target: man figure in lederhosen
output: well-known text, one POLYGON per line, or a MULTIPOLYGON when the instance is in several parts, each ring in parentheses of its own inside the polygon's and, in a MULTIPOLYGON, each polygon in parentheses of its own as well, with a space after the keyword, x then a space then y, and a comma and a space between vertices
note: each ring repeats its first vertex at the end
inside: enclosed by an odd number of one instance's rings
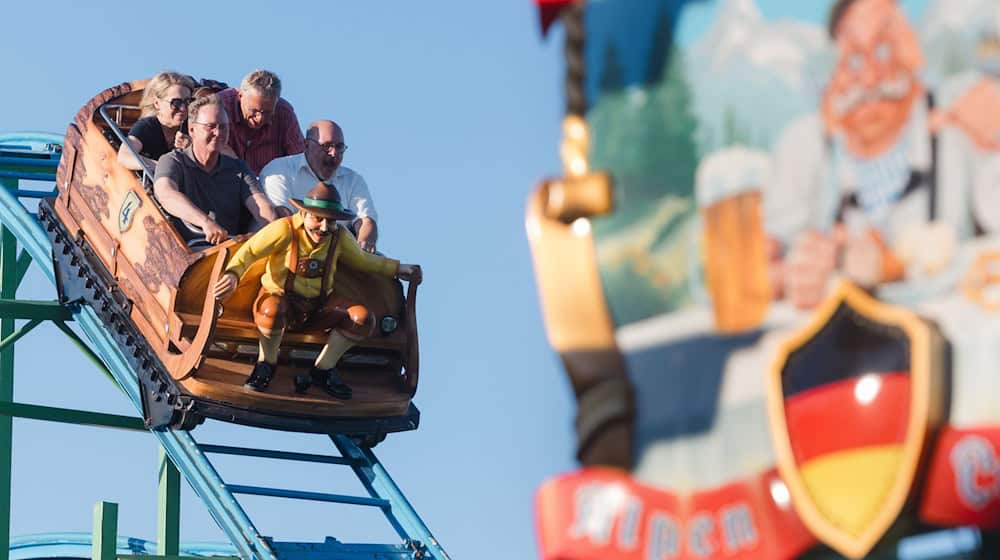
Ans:
POLYGON ((337 265, 340 261, 356 270, 409 280, 419 280, 421 272, 418 266, 364 252, 349 231, 336 221, 353 219, 355 214, 343 208, 336 190, 320 182, 302 199, 290 199, 299 212, 292 216, 274 221, 249 239, 234 255, 215 288, 215 297, 222 299, 234 291, 242 274, 258 259, 267 258, 267 268, 261 279, 261 288, 253 306, 253 316, 259 332, 259 358, 244 387, 257 391, 265 391, 274 375, 281 341, 286 329, 298 330, 304 327, 330 329, 328 339, 308 376, 297 376, 295 383, 297 391, 305 392, 312 380, 319 381, 328 393, 340 399, 351 399, 352 392, 335 371, 335 365, 346 351, 358 341, 371 335, 375 327, 375 319, 364 306, 344 301, 332 291, 337 265))
POLYGON ((820 114, 802 118, 788 126, 776 144, 774 184, 768 186, 764 199, 768 232, 776 239, 774 281, 775 290, 801 308, 814 307, 824 297, 829 278, 837 269, 860 286, 868 287, 940 271, 951 257, 956 242, 982 232, 1000 230, 1000 183, 997 179, 1000 121, 995 117, 1000 107, 1000 92, 993 81, 972 73, 954 78, 932 94, 919 77, 925 60, 916 33, 896 0, 836 0, 830 14, 829 31, 836 48, 836 66, 823 93, 820 114))

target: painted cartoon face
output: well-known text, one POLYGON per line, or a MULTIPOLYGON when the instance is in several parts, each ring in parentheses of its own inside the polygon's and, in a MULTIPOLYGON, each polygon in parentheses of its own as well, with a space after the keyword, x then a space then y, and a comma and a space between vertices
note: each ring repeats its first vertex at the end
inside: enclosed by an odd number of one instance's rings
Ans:
POLYGON ((912 104, 922 89, 916 73, 923 64, 923 57, 912 28, 894 0, 859 0, 850 6, 837 27, 835 41, 838 59, 836 68, 824 94, 823 107, 826 124, 834 132, 844 132, 848 142, 848 148, 858 156, 867 157, 878 155, 891 146, 906 123, 912 104))
POLYGON ((303 216, 303 222, 308 238, 315 244, 319 244, 332 234, 332 229, 336 227, 336 223, 334 220, 314 214, 306 211, 303 216))

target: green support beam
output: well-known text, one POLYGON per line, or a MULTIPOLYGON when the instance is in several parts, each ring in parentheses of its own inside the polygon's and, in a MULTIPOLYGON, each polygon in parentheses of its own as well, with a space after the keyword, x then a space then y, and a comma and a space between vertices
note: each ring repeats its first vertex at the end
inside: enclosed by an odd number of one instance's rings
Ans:
MULTIPOLYGON (((33 319, 59 321, 73 321, 73 316, 67 308, 56 301, 13 300, 14 293, 0 297, 0 317, 16 319, 33 319)), ((10 278, 12 287, 16 289, 16 262, 10 262, 10 276, 4 275, 1 280, 6 287, 8 278, 10 278)), ((17 257, 12 257, 13 261, 17 257)))
POLYGON ((9 336, 3 338, 0 342, 0 351, 5 349, 28 333, 41 323, 42 321, 38 319, 33 319, 18 329, 9 336))
POLYGON ((124 392, 120 385, 108 369, 104 363, 82 339, 62 321, 55 321, 54 324, 79 348, 110 381, 120 390, 124 392))
POLYGON ((44 421, 99 427, 121 429, 133 431, 148 431, 142 419, 128 416, 86 411, 10 402, 0 402, 0 416, 9 418, 14 417, 44 421))
POLYGON ((22 249, 17 261, 16 276, 16 285, 20 286, 27 271, 32 261, 30 254, 24 249, 22 249))
MULTIPOLYGON (((0 167, 4 171, 8 173, 13 173, 22 174, 30 176, 41 175, 49 175, 51 178, 47 180, 55 181, 55 167, 59 164, 56 162, 57 163, 49 168, 33 165, 27 165, 5 164, 0 167)), ((17 180, 13 179, 15 187, 6 187, 9 188, 17 188, 17 180)))
MULTIPOLYGON (((12 432, 12 417, 0 415, 0 560, 9 560, 11 503, 12 432)), ((0 299, 10 300, 16 297, 16 287, 17 243, 14 234, 5 226, 0 226, 0 299)), ((8 347, 0 351, 0 405, 13 403, 14 348, 8 347)), ((14 333, 15 319, 9 316, 0 316, 0 339, 6 339, 14 333)), ((18 182, 14 181, 12 185, 16 188, 18 182)), ((10 187, 9 182, 4 187, 10 187)))
POLYGON ((118 503, 102 501, 95 504, 93 520, 92 551, 92 560, 116 560, 117 552, 117 535, 118 503))
POLYGON ((180 474, 177 468, 161 447, 159 451, 159 483, 158 496, 157 555, 173 556, 179 554, 180 522, 180 474))

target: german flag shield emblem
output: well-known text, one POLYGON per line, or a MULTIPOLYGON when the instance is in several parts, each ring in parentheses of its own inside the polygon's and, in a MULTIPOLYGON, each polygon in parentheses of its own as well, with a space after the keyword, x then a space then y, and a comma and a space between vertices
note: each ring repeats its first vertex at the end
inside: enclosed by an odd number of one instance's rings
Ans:
POLYGON ((796 511, 815 536, 848 558, 860 558, 869 552, 900 516, 908 502, 930 436, 943 415, 945 400, 944 342, 933 326, 908 310, 877 301, 845 281, 818 310, 812 323, 782 344, 767 380, 769 418, 780 472, 790 490, 796 511))

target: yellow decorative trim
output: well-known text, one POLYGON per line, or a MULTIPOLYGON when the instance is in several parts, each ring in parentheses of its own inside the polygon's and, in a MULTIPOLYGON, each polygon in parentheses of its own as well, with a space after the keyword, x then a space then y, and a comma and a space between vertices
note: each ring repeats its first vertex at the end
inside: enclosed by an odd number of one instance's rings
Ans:
POLYGON ((941 420, 942 404, 933 400, 942 394, 939 357, 930 327, 909 310, 880 302, 845 280, 841 280, 834 293, 818 309, 809 325, 782 343, 766 379, 767 402, 770 428, 780 474, 788 487, 796 510, 807 527, 821 540, 842 554, 851 558, 860 558, 867 554, 892 525, 900 514, 909 496, 925 450, 926 439, 932 426, 941 420), (790 354, 812 339, 829 321, 842 302, 867 317, 879 322, 901 328, 910 341, 911 404, 906 434, 902 449, 899 472, 880 510, 864 530, 857 537, 840 529, 822 515, 810 498, 794 457, 788 435, 781 375, 790 354))
POLYGON ((563 123, 563 139, 560 152, 565 172, 568 177, 581 177, 587 174, 589 170, 589 165, 587 157, 589 145, 589 133, 586 121, 583 117, 571 114, 565 117, 563 123))
MULTIPOLYGON (((549 342, 558 352, 602 350, 617 350, 614 333, 614 324, 606 304, 589 220, 583 216, 568 224, 549 216, 546 209, 550 202, 550 182, 545 182, 528 196, 525 225, 532 254, 544 321, 549 342)), ((563 126, 564 136, 561 152, 569 179, 583 179, 588 169, 586 158, 589 135, 585 119, 575 115, 565 117, 563 126)))

